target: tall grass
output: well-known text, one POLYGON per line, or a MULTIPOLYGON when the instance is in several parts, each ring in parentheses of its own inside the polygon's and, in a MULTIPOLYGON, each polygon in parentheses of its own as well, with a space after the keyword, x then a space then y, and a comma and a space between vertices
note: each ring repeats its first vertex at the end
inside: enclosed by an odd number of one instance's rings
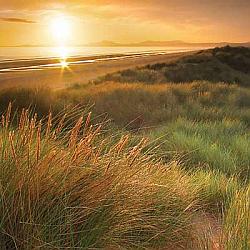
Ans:
POLYGON ((226 249, 248 249, 249 207, 249 135, 250 116, 248 99, 250 95, 249 89, 227 84, 212 84, 205 81, 183 84, 157 84, 153 85, 106 83, 72 87, 64 90, 52 91, 48 89, 17 89, 7 90, 0 93, 0 110, 2 114, 0 132, 0 249, 46 249, 73 248, 87 249, 91 248, 116 249, 194 249, 213 249, 217 243, 226 249), (72 110, 73 106, 80 106, 84 113, 72 110), (12 109, 16 110, 14 118, 8 101, 13 101, 12 109), (101 124, 105 117, 112 122, 101 124), (150 149, 153 145, 158 154, 154 154, 150 149), (92 116, 87 111, 91 105, 92 116), (145 138, 151 139, 149 144, 145 138), (197 227, 197 221, 202 225, 197 227))
POLYGON ((125 129, 131 131, 146 131, 144 136, 156 139, 160 137, 168 141, 162 143, 161 150, 167 161, 176 155, 183 160, 185 165, 191 168, 204 167, 220 171, 229 175, 238 175, 242 178, 248 178, 250 161, 249 156, 249 128, 250 116, 247 98, 250 97, 249 89, 240 88, 234 85, 219 84, 215 85, 207 82, 198 82, 186 84, 176 84, 154 85, 109 83, 96 85, 92 84, 57 91, 45 90, 25 90, 15 89, 0 93, 0 99, 2 112, 7 106, 7 102, 13 100, 14 107, 20 109, 30 107, 43 118, 49 111, 58 116, 71 111, 71 107, 78 106, 85 109, 91 107, 93 119, 100 123, 105 117, 111 120, 111 130, 125 129), (155 128, 152 132, 148 133, 148 128, 155 128))
POLYGON ((250 96, 249 90, 245 88, 240 88, 234 85, 220 84, 215 85, 207 82, 194 82, 196 83, 178 84, 158 84, 153 85, 137 84, 127 84, 107 83, 96 85, 92 84, 69 88, 64 90, 54 91, 47 89, 36 90, 28 89, 17 89, 7 90, 0 92, 0 111, 4 111, 7 107, 9 102, 12 101, 16 108, 27 108, 31 106, 40 116, 46 116, 51 109, 54 114, 59 113, 68 106, 76 106, 87 107, 92 106, 93 115, 98 116, 106 114, 108 118, 112 119, 115 126, 122 128, 133 129, 137 130, 146 126, 156 126, 176 120, 180 116, 188 119, 216 121, 222 120, 226 117, 233 119, 238 119, 244 121, 249 127, 250 121, 249 105, 247 101, 250 96), (244 91, 244 96, 241 95, 244 91))
MULTIPOLYGON (((11 124, 11 104, 6 113, 2 116, 1 123, 0 159, 1 163, 0 174, 0 235, 1 249, 33 249, 38 248, 53 249, 64 248, 75 249, 103 248, 110 249, 116 248, 135 249, 194 249, 209 249, 217 244, 233 250, 239 240, 241 249, 247 249, 249 218, 248 190, 233 177, 229 179, 224 175, 217 172, 192 171, 186 174, 175 161, 164 164, 149 153, 146 139, 142 139, 138 144, 134 145, 128 135, 121 136, 116 143, 110 135, 102 134, 101 126, 91 124, 91 116, 80 117, 74 125, 67 129, 67 119, 63 115, 54 125, 51 113, 46 119, 38 120, 37 115, 32 115, 26 110, 22 109, 17 128, 11 124), (222 232, 217 235, 215 225, 221 225, 222 232), (214 215, 215 219, 209 215, 203 215, 204 212, 214 215)), ((230 132, 237 133, 229 125, 230 132)))
POLYGON ((177 169, 174 163, 163 166, 160 162, 154 161, 146 154, 140 154, 146 143, 145 139, 133 147, 126 146, 129 141, 129 137, 122 137, 118 143, 111 147, 106 146, 109 139, 100 135, 100 127, 94 128, 90 123, 90 117, 85 121, 81 117, 76 123, 74 127, 68 131, 62 131, 64 117, 57 125, 53 127, 51 114, 44 122, 37 120, 37 116, 29 116, 28 112, 23 109, 17 129, 11 126, 10 106, 8 111, 2 118, 1 126, 0 157, 1 164, 0 171, 0 235, 1 249, 33 249, 37 248, 50 249, 67 248, 71 249, 104 248, 163 248, 186 249, 190 243, 192 236, 190 232, 192 214, 195 209, 196 199, 195 191, 190 184, 187 176, 177 169))
POLYGON ((237 192, 229 208, 225 213, 224 218, 224 223, 223 227, 224 235, 223 242, 224 240, 225 249, 232 250, 236 249, 243 250, 248 250, 250 247, 250 239, 249 235, 250 231, 250 185, 244 189, 237 192))

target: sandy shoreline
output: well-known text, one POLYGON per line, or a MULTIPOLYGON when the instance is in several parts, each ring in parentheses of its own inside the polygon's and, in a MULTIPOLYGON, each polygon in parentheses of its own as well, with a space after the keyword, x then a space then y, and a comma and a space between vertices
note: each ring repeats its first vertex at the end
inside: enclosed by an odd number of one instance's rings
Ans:
POLYGON ((0 69, 4 70, 0 73, 0 89, 12 87, 31 87, 44 86, 54 88, 63 88, 76 83, 83 84, 100 76, 120 70, 161 62, 171 62, 183 56, 195 52, 178 52, 180 53, 162 54, 136 54, 128 56, 120 55, 88 57, 68 58, 69 68, 62 68, 58 59, 29 60, 9 61, 5 63, 4 62, 0 63, 0 69), (14 69, 14 70, 7 71, 3 69, 14 69), (24 70, 17 70, 21 67, 24 70))

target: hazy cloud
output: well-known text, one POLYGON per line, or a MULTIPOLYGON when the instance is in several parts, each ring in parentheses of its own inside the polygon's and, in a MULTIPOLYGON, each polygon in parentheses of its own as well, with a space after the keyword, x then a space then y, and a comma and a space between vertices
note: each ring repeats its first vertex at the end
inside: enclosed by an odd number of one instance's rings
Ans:
POLYGON ((36 22, 31 20, 20 18, 14 18, 4 17, 0 17, 0 21, 8 22, 19 23, 25 23, 29 24, 36 23, 36 22))
MULTIPOLYGON (((45 23, 49 18, 58 13, 73 17, 79 20, 75 22, 76 26, 84 28, 85 34, 89 34, 90 39, 138 40, 149 39, 154 39, 165 40, 174 39, 194 41, 219 41, 223 40, 232 41, 250 41, 250 31, 249 27, 250 19, 250 0, 0 0, 0 15, 6 18, 0 18, 0 21, 26 23, 34 23, 33 20, 40 24, 45 23), (8 18, 12 16, 17 16, 21 18, 8 18)), ((23 28, 27 28, 24 24, 19 26, 23 28)))

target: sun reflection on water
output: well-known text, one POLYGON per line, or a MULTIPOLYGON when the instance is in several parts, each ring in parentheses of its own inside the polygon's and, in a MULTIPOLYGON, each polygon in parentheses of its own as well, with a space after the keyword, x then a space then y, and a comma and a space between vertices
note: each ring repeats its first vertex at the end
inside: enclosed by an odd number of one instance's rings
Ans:
POLYGON ((60 63, 62 68, 67 68, 68 66, 68 62, 65 60, 61 60, 60 63))
POLYGON ((68 59, 70 54, 70 50, 69 48, 64 46, 59 46, 61 47, 57 47, 56 50, 56 54, 58 55, 60 62, 60 64, 63 69, 68 67, 69 63, 67 62, 67 58, 68 59))

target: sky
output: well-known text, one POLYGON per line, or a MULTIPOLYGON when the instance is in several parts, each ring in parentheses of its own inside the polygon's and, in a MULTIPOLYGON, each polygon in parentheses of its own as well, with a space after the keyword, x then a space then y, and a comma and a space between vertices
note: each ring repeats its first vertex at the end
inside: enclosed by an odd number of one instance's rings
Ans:
POLYGON ((250 0, 132 0, 31 0, 0 0, 0 45, 21 45, 25 44, 40 45, 56 45, 60 43, 64 43, 70 45, 78 45, 105 40, 111 40, 116 42, 127 43, 139 42, 148 40, 161 41, 181 40, 188 42, 246 42, 250 41, 250 0))

